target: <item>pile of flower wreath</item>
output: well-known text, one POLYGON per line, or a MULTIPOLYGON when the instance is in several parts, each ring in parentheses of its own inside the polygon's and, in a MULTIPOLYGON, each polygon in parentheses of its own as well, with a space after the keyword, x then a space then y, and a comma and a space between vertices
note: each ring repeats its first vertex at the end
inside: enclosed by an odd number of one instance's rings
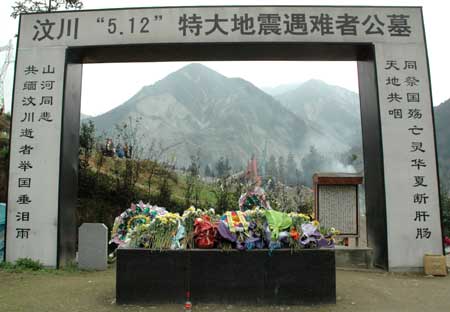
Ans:
POLYGON ((334 248, 334 236, 339 233, 333 228, 325 229, 320 227, 319 223, 309 216, 299 213, 287 213, 256 207, 242 211, 228 211, 221 215, 215 214, 214 209, 204 210, 191 207, 184 211, 183 215, 169 212, 164 208, 141 203, 133 205, 116 218, 112 231, 112 241, 121 247, 136 248, 146 248, 155 250, 176 249, 213 248, 246 250, 267 248, 272 250, 282 248, 300 249, 309 248, 334 248))

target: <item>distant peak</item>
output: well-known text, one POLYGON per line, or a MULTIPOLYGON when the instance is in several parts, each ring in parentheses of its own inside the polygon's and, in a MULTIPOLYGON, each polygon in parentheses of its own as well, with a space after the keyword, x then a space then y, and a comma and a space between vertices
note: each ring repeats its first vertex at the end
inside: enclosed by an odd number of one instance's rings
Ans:
POLYGON ((174 73, 187 73, 190 75, 215 75, 220 76, 225 78, 225 76, 202 64, 198 63, 192 63, 183 67, 174 73))
POLYGON ((307 81, 300 85, 300 88, 305 89, 305 88, 309 89, 318 90, 325 90, 323 89, 332 90, 343 90, 348 91, 354 93, 354 92, 341 86, 337 85, 330 84, 324 81, 316 79, 311 79, 307 81))
POLYGON ((301 85, 316 86, 328 86, 330 85, 325 82, 321 80, 317 79, 310 79, 308 80, 301 85))
POLYGON ((208 67, 200 63, 191 63, 187 65, 186 65, 180 69, 182 70, 196 70, 209 69, 208 67))

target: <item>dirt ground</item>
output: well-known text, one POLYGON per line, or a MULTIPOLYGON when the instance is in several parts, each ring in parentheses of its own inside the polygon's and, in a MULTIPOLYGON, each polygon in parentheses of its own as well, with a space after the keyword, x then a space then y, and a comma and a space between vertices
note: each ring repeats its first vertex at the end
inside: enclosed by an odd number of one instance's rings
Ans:
MULTIPOLYGON (((193 311, 225 311, 229 312, 274 311, 382 311, 450 311, 450 277, 427 277, 422 274, 398 274, 382 272, 363 272, 337 270, 337 305, 305 306, 270 306, 198 305, 194 302, 193 311)), ((93 311, 97 312, 106 311, 183 311, 183 307, 179 305, 151 306, 118 306, 115 302, 115 274, 113 268, 103 272, 40 272, 10 273, 0 270, 0 311, 4 312, 15 311, 62 311, 66 312, 79 311, 93 311)))

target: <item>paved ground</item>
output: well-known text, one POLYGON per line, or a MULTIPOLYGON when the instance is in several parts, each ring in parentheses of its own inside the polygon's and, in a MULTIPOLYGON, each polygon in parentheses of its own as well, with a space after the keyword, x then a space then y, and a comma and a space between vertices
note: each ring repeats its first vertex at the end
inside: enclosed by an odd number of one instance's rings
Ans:
MULTIPOLYGON (((397 311, 450 311, 450 277, 426 277, 420 274, 396 274, 380 272, 358 272, 337 270, 337 304, 308 307, 278 306, 271 307, 227 306, 206 305, 200 306, 194 304, 194 311, 222 311, 233 312, 264 311, 397 311)), ((103 272, 68 272, 8 273, 0 270, 0 311, 4 312, 15 311, 62 311, 66 312, 79 311, 165 311, 169 312, 182 311, 182 306, 117 306, 114 299, 115 291, 115 277, 113 269, 103 272)))

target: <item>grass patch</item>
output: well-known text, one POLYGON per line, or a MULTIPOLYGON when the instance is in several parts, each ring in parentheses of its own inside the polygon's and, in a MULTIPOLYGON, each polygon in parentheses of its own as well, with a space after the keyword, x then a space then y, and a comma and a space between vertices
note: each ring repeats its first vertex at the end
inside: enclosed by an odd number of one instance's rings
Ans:
POLYGON ((9 273, 26 273, 24 272, 39 273, 61 274, 68 273, 77 273, 82 272, 78 267, 78 266, 75 262, 71 262, 65 265, 59 269, 55 269, 46 267, 40 262, 29 258, 19 258, 15 263, 9 262, 4 262, 0 263, 0 270, 9 273))
POLYGON ((0 269, 9 272, 13 272, 18 273, 26 271, 40 271, 44 269, 44 267, 42 263, 38 261, 30 259, 31 258, 19 258, 15 263, 7 262, 0 263, 0 269))

